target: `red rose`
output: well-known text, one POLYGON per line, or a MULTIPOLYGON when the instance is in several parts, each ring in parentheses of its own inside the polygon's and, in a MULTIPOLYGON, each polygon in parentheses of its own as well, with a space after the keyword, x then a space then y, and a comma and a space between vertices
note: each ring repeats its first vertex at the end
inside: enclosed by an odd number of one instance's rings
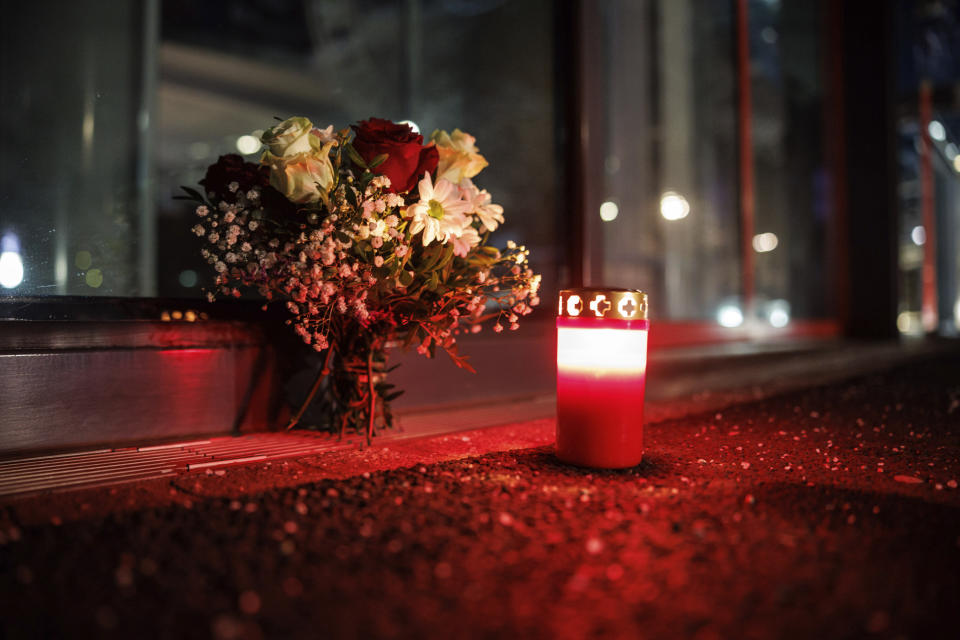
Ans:
POLYGON ((216 163, 208 167, 205 177, 198 183, 204 187, 206 192, 215 194, 216 198, 231 203, 235 203, 240 193, 245 193, 253 187, 264 187, 269 185, 269 168, 247 162, 240 156, 236 154, 228 154, 219 157, 216 163), (228 186, 233 182, 237 182, 239 188, 231 192, 228 186))
POLYGON ((413 189, 424 174, 435 170, 438 163, 438 151, 433 145, 426 147, 422 145, 424 137, 415 133, 409 125, 396 124, 388 120, 371 118, 352 126, 356 134, 352 144, 361 157, 368 163, 381 154, 388 153, 388 158, 373 170, 379 174, 388 177, 391 183, 389 190, 395 193, 406 193, 413 189))
POLYGON ((274 217, 293 216, 296 212, 298 207, 269 185, 269 167, 246 162, 242 157, 236 154, 228 154, 219 157, 216 163, 208 167, 205 177, 199 183, 207 193, 213 193, 215 200, 222 200, 231 204, 237 202, 240 194, 246 193, 255 186, 261 190, 261 201, 265 209, 274 217), (229 187, 232 182, 237 182, 238 188, 232 191, 229 187))

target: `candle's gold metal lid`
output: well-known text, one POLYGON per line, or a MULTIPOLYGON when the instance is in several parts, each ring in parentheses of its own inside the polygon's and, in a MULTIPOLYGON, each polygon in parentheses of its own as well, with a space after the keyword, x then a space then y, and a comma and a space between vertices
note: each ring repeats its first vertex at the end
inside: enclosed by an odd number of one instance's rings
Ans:
POLYGON ((630 289, 595 287, 563 289, 559 296, 558 316, 589 319, 644 320, 648 318, 648 307, 647 294, 638 290, 630 289))

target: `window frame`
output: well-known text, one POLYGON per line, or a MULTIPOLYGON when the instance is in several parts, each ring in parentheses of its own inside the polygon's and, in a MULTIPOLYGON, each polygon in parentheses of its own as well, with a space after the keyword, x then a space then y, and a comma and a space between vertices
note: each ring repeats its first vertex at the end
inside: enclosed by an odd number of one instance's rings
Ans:
MULTIPOLYGON (((204 349, 225 353, 245 351, 233 384, 237 389, 236 402, 243 405, 236 415, 203 425, 210 415, 197 418, 196 432, 276 428, 283 413, 277 406, 278 389, 284 382, 277 374, 277 352, 262 326, 266 317, 282 324, 282 309, 264 315, 259 302, 229 301, 212 304, 200 300, 171 298, 21 297, 0 295, 0 356, 88 351, 115 352, 116 366, 123 366, 125 356, 142 351, 204 349), (164 321, 164 312, 194 310, 210 319, 195 323, 164 321), (257 362, 250 360, 250 348, 271 358, 265 381, 256 377, 257 362)), ((596 62, 596 51, 589 46, 598 27, 595 3, 585 0, 569 0, 558 3, 554 16, 554 57, 556 126, 555 143, 562 160, 560 191, 564 205, 558 216, 569 231, 565 245, 569 258, 569 272, 559 288, 596 282, 601 255, 598 239, 586 222, 597 203, 597 179, 590 168, 603 165, 595 161, 596 145, 591 145, 589 133, 598 116, 601 98, 589 71, 596 62)), ((836 64, 827 73, 829 110, 836 115, 826 123, 836 143, 828 150, 828 165, 836 186, 833 193, 834 216, 831 251, 835 254, 835 316, 816 320, 797 319, 779 330, 750 321, 737 328, 724 328, 711 321, 656 321, 651 329, 650 348, 655 350, 738 342, 764 344, 781 341, 832 340, 847 332, 844 315, 848 297, 846 193, 842 179, 846 167, 844 137, 844 71, 836 64)), ((752 223, 752 168, 750 160, 749 61, 746 51, 747 0, 730 0, 737 5, 737 76, 739 101, 747 105, 737 107, 740 143, 738 180, 745 299, 752 299, 752 257, 747 236, 752 223)), ((831 52, 838 54, 846 36, 839 10, 828 10, 826 29, 831 52)), ((552 343, 553 302, 545 299, 532 329, 545 344, 552 343)), ((512 353, 510 334, 503 335, 496 348, 506 362, 512 353)), ((164 409, 161 404, 152 407, 136 404, 130 406, 129 419, 134 420, 145 411, 164 409)), ((215 380, 206 391, 216 394, 215 380)), ((70 420, 68 413, 58 419, 70 420)))

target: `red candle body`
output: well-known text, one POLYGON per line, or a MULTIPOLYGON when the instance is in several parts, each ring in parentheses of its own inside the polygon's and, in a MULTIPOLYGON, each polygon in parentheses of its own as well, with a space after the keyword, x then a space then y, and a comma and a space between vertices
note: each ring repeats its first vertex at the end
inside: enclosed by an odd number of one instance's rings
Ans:
POLYGON ((557 457, 566 462, 594 468, 628 468, 641 462, 643 451, 643 412, 648 324, 647 319, 631 320, 603 320, 557 317, 557 457))

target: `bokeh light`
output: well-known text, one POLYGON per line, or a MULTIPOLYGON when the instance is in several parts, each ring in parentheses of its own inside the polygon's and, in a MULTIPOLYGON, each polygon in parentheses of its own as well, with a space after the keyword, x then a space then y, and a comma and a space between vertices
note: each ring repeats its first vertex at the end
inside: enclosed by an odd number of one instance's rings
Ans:
POLYGON ((660 211, 663 218, 672 221, 684 218, 690 213, 690 205, 686 198, 682 195, 673 191, 668 191, 662 194, 660 204, 660 211))
POLYGON ((615 220, 619 213, 619 207, 614 201, 604 201, 600 207, 600 216, 603 221, 608 222, 615 220))

